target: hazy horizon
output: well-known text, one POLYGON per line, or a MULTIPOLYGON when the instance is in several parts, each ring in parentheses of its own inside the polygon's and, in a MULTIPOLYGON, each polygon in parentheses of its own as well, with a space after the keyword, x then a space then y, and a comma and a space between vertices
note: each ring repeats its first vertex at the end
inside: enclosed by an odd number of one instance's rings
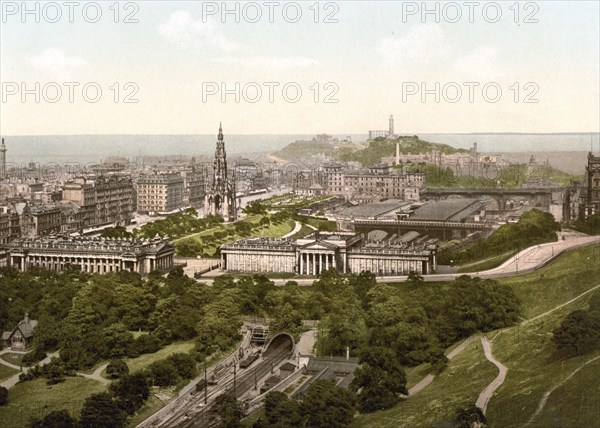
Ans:
MULTIPOLYGON (((7 165, 17 165, 33 161, 39 163, 58 162, 99 162, 108 157, 118 156, 130 159, 141 156, 180 156, 213 157, 217 134, 184 134, 180 135, 158 134, 91 134, 82 135, 3 136, 7 150, 7 165)), ((595 152, 600 151, 600 133, 477 133, 449 134, 416 134, 424 140, 436 143, 447 144, 457 148, 469 149, 476 142, 481 153, 505 153, 546 154, 552 152, 567 152, 585 154, 591 150, 595 152)), ((238 135, 225 133, 226 150, 230 157, 241 156, 263 156, 277 151, 291 143, 300 140, 312 140, 314 134, 246 134, 238 135)), ((551 165, 578 174, 584 167, 584 155, 580 155, 574 160, 559 156, 551 157, 551 165)), ((350 134, 353 142, 365 142, 367 134, 350 134)), ((348 134, 332 134, 332 137, 345 138, 348 134)), ((390 156, 394 154, 382 153, 382 156, 390 156)), ((400 135, 415 135, 407 132, 400 135)))

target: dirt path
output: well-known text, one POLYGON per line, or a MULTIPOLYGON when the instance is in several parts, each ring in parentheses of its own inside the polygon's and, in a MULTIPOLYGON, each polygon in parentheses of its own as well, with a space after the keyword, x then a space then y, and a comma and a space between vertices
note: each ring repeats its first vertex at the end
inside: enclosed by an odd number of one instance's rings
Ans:
POLYGON ((568 376, 545 393, 539 403, 537 408, 535 412, 523 427, 530 425, 534 420, 541 412, 545 406, 548 399, 554 390, 561 386, 572 378, 576 373, 589 364, 599 359, 600 359, 600 355, 592 359, 587 361, 577 368, 568 376))
MULTIPOLYGON (((21 373, 27 373, 32 367, 24 367, 21 372, 18 373, 7 379, 0 384, 0 386, 4 387, 8 389, 12 388, 15 384, 19 382, 19 377, 21 373)), ((58 357, 58 352, 54 352, 47 355, 48 356, 36 364, 37 365, 42 366, 49 363, 54 357, 58 357)), ((17 369, 21 369, 18 366, 17 369)))
POLYGON ((295 221, 295 226, 293 230, 287 234, 281 237, 283 238, 287 238, 294 235, 295 234, 301 230, 302 225, 299 221, 295 221))
POLYGON ((552 309, 534 317, 530 319, 526 320, 521 323, 521 325, 525 325, 536 320, 545 316, 572 303, 587 294, 599 288, 600 288, 600 284, 586 291, 572 299, 562 304, 557 306, 552 309))
POLYGON ((78 373, 76 374, 78 375, 85 378, 98 381, 99 382, 105 384, 109 384, 110 382, 111 381, 101 376, 102 371, 106 369, 109 363, 105 363, 94 370, 94 372, 90 374, 78 373))
POLYGON ((476 406, 482 409, 483 413, 485 414, 489 401, 495 392, 504 382, 508 369, 504 365, 494 358, 492 351, 492 345, 485 337, 481 337, 481 342, 483 346, 484 354, 487 359, 499 369, 499 374, 480 394, 476 402, 476 406))
MULTIPOLYGON (((500 372, 497 378, 492 381, 480 395, 477 401, 478 404, 484 398, 484 394, 496 381, 501 379, 500 383, 492 389, 487 398, 483 404, 487 407, 489 400, 495 391, 504 381, 508 369, 499 362, 495 360, 491 352, 491 342, 486 338, 480 337, 484 348, 484 352, 487 359, 499 368, 500 372), (488 349, 486 352, 486 346, 488 349)), ((574 302, 589 293, 600 288, 600 284, 563 303, 548 311, 522 322, 521 326, 546 316, 553 312, 574 302)), ((409 396, 416 394, 433 382, 435 375, 429 373, 409 390, 409 396)), ((468 345, 480 336, 472 336, 466 339, 453 349, 446 355, 449 361, 465 349, 468 345)), ((504 329, 497 332, 492 341, 507 329, 504 329)), ((480 406, 484 411, 486 410, 480 406)))
MULTIPOLYGON (((432 383, 436 376, 432 374, 428 374, 420 381, 411 388, 408 390, 409 397, 416 394, 432 383)), ((447 360, 452 360, 455 356, 462 352, 465 348, 477 338, 477 336, 473 336, 466 339, 446 354, 447 360)))

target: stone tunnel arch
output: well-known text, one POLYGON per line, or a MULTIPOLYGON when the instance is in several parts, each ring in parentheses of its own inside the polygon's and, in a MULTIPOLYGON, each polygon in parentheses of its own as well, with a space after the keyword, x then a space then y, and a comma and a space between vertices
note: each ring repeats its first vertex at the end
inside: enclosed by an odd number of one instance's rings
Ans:
POLYGON ((290 334, 285 332, 281 332, 272 337, 265 346, 263 353, 263 357, 267 357, 275 353, 286 352, 292 354, 295 349, 295 343, 293 338, 290 334))

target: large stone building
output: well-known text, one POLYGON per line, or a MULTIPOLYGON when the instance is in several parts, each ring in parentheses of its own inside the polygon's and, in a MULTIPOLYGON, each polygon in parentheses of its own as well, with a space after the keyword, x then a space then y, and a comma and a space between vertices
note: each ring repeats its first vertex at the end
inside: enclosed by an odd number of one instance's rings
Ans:
POLYGON ((564 192, 563 201, 563 221, 568 222, 573 222, 577 220, 583 220, 597 213, 600 213, 600 156, 595 156, 590 152, 588 154, 585 179, 583 183, 577 181, 572 183, 564 192))
POLYGON ((368 271, 380 276, 406 275, 411 272, 428 275, 436 270, 436 246, 425 243, 421 245, 399 241, 393 243, 371 239, 362 234, 348 233, 316 233, 307 237, 299 239, 275 239, 257 238, 243 239, 221 246, 222 268, 227 271, 238 272, 279 273, 293 273, 301 275, 316 276, 331 268, 343 273, 357 273, 368 271))
POLYGON ((63 270, 69 267, 74 267, 88 273, 101 273, 118 272, 124 270, 144 275, 156 270, 164 271, 173 268, 174 247, 167 241, 159 238, 148 240, 128 240, 93 238, 84 237, 82 238, 47 238, 19 239, 3 246, 4 265, 23 271, 33 267, 55 270, 63 270))
POLYGON ((133 196, 134 192, 132 180, 129 176, 106 175, 93 179, 80 177, 68 182, 63 185, 62 194, 63 201, 69 201, 77 205, 81 213, 81 228, 86 228, 110 224, 112 223, 123 226, 128 225, 133 217, 133 196))
POLYGON ((225 221, 235 221, 237 218, 237 207, 235 175, 229 179, 224 138, 221 124, 220 124, 216 147, 212 181, 209 186, 205 196, 204 215, 219 215, 223 217, 225 221))
POLYGON ((182 203, 184 207, 190 207, 195 209, 199 209, 203 207, 203 205, 205 194, 206 186, 204 173, 193 168, 190 170, 185 170, 180 172, 183 179, 183 190, 182 203))
POLYGON ((137 209, 139 213, 146 214, 153 214, 170 213, 184 207, 183 201, 184 187, 184 179, 179 173, 161 173, 159 174, 145 175, 140 177, 137 184, 137 209))
POLYGON ((34 205, 24 204, 24 206, 20 216, 20 229, 22 237, 40 237, 54 235, 60 233, 61 227, 61 209, 54 205, 34 205))
POLYGON ((9 242, 20 237, 21 233, 20 226, 20 217, 16 210, 15 210, 10 206, 0 206, 0 244, 4 244, 9 242))
POLYGON ((370 201, 386 199, 398 199, 408 201, 420 201, 420 191, 425 187, 425 173, 405 173, 398 170, 394 170, 388 165, 373 166, 364 171, 357 171, 345 170, 339 165, 329 165, 325 167, 326 175, 325 187, 327 194, 343 196, 347 199, 351 199, 359 201, 370 201))
POLYGON ((586 179, 587 189, 585 201, 585 216, 586 218, 600 212, 600 156, 595 156, 590 152, 588 155, 588 164, 586 167, 586 179))

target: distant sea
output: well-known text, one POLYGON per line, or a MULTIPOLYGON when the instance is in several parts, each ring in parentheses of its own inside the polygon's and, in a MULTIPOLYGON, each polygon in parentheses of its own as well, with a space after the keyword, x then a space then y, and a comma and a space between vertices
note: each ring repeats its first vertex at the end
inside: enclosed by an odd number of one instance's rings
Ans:
MULTIPOLYGON (((6 141, 8 163, 20 164, 32 161, 37 163, 98 162, 110 156, 118 156, 130 159, 143 155, 156 156, 178 155, 203 157, 214 155, 216 135, 79 135, 27 136, 3 136, 6 141)), ((469 148, 477 141, 479 152, 492 153, 525 152, 537 153, 565 151, 576 152, 588 152, 592 146, 595 153, 599 150, 600 133, 525 134, 521 133, 473 133, 471 134, 419 134, 420 138, 432 142, 448 144, 458 148, 469 148)), ((315 135, 274 135, 229 135, 225 134, 227 154, 235 156, 265 155, 280 149, 297 140, 311 140, 315 135)), ((356 142, 366 141, 367 134, 349 135, 356 142)), ((342 139, 346 138, 348 134, 332 136, 342 139)))

